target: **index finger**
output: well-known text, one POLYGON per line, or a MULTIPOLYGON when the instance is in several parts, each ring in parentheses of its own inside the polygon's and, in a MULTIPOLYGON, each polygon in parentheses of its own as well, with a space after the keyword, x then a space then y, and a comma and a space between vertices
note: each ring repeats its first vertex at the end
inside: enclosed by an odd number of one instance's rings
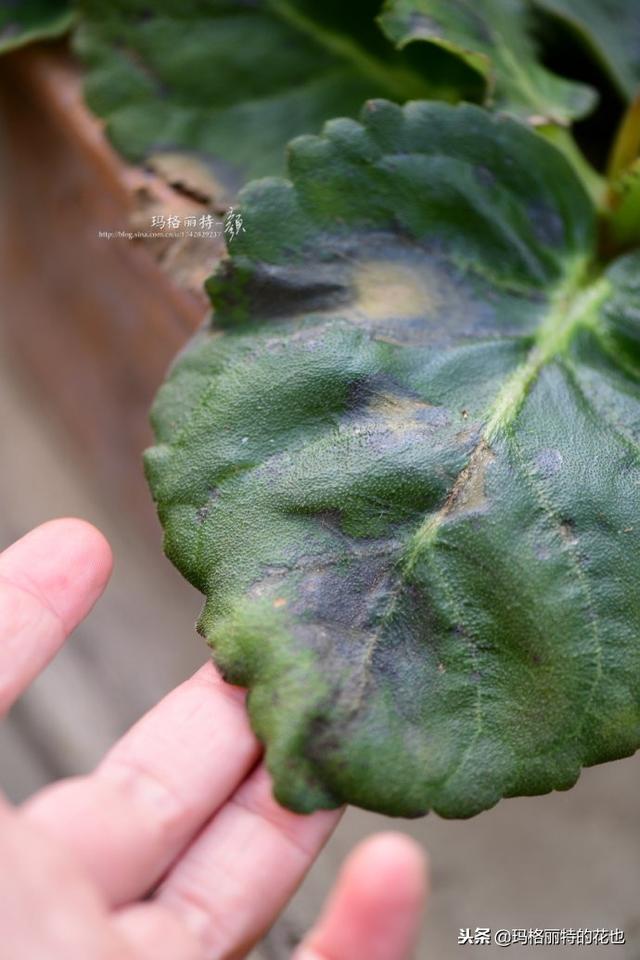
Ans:
POLYGON ((103 535, 91 525, 79 519, 58 519, 44 524, 29 533, 0 554, 0 715, 7 711, 15 700, 54 656, 70 632, 82 621, 102 592, 110 575, 112 563, 111 551, 103 535))
POLYGON ((151 709, 111 750, 92 775, 56 784, 33 797, 24 812, 57 836, 81 864, 112 906, 119 906, 146 895, 206 823, 252 769, 260 754, 260 746, 249 726, 244 691, 224 683, 210 662, 151 709))

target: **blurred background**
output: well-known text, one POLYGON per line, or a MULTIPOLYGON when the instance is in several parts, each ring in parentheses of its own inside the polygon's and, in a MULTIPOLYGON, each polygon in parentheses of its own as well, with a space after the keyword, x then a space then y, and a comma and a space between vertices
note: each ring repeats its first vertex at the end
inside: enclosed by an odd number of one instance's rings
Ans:
MULTIPOLYGON (((16 803, 52 779, 89 770, 108 746, 145 710, 202 663, 207 651, 193 629, 201 600, 162 556, 159 531, 141 473, 140 452, 148 441, 147 409, 168 361, 205 316, 199 281, 213 266, 215 250, 175 249, 123 239, 99 240, 98 231, 125 229, 135 217, 179 202, 155 177, 126 167, 108 148, 96 123, 83 110, 74 69, 57 49, 8 56, 0 68, 0 118, 3 138, 0 243, 0 548, 48 517, 73 514, 99 525, 113 545, 117 565, 110 587, 90 617, 0 728, 1 786, 16 803)), ((640 960, 640 837, 637 808, 640 783, 639 756, 585 771, 574 790, 542 797, 510 800, 467 822, 445 821, 433 816, 414 822, 394 821, 360 811, 350 811, 280 922, 254 953, 263 960, 283 960, 315 916, 345 854, 364 835, 391 826, 409 832, 431 853, 433 891, 418 957, 446 960, 465 956, 471 947, 457 945, 459 928, 624 928, 625 946, 582 948, 579 956, 640 960)), ((563 954, 563 948, 536 947, 538 956, 563 954)), ((504 954, 498 947, 479 947, 486 958, 504 954)), ((523 956, 525 948, 511 947, 512 956, 523 956)))

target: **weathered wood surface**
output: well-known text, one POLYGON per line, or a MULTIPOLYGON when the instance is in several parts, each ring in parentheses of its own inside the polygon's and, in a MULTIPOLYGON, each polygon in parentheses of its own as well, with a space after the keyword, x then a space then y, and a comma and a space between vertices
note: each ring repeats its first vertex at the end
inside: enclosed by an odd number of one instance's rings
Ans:
MULTIPOLYGON (((106 248, 94 238, 98 224, 120 223, 131 208, 130 173, 101 172, 107 154, 98 128, 78 139, 72 111, 82 109, 72 74, 50 87, 45 68, 22 59, 2 68, 3 110, 15 139, 5 157, 2 246, 2 324, 4 339, 0 345, 0 548, 39 521, 61 514, 78 514, 100 525, 114 544, 117 571, 105 599, 0 730, 0 774, 3 787, 17 800, 54 777, 89 770, 106 747, 136 717, 203 660, 205 653, 192 628, 200 601, 163 559, 140 468, 139 453, 147 440, 146 407, 165 364, 203 314, 204 304, 166 279, 153 252, 125 242, 106 248), (139 510, 145 510, 150 526, 138 527, 139 510), (6 84, 24 82, 18 97, 6 84), (27 137, 27 150, 15 138, 27 137)), ((585 772, 575 790, 542 798, 511 800, 468 822, 447 822, 434 818, 397 824, 362 812, 350 812, 286 914, 256 954, 263 960, 285 960, 291 944, 312 921, 344 855, 357 839, 374 830, 391 826, 410 832, 432 852, 434 894, 419 957, 446 960, 466 956, 469 948, 456 946, 458 927, 625 927, 629 943, 616 954, 625 960, 640 959, 640 923, 636 899, 640 881, 640 836, 637 812, 640 764, 638 757, 585 772)), ((580 957, 602 957, 603 947, 581 949, 580 957)), ((536 956, 558 957, 563 950, 538 947, 536 956)), ((486 947, 483 957, 504 956, 497 948, 486 947)))
POLYGON ((2 148, 0 191, 0 309, 11 354, 29 369, 45 403, 55 400, 55 409, 82 447, 86 467, 130 504, 133 514, 151 519, 148 499, 138 467, 140 452, 149 443, 148 408, 169 362, 206 315, 207 305, 200 285, 222 252, 222 241, 209 241, 207 250, 185 251, 181 260, 170 240, 144 241, 99 237, 99 231, 130 231, 134 225, 149 230, 153 212, 168 206, 173 214, 201 211, 201 204, 173 190, 155 175, 123 164, 105 140, 100 126, 83 104, 79 73, 63 50, 24 50, 0 61, 0 133, 2 148), (180 287, 171 276, 184 281, 180 287))

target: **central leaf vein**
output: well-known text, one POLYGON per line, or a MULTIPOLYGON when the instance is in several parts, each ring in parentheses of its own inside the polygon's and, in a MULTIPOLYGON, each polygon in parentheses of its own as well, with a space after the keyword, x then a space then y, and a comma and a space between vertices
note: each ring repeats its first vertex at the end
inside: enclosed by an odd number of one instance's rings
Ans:
POLYGON ((426 546, 435 539, 441 524, 474 478, 478 470, 484 468, 493 442, 511 426, 542 369, 555 357, 565 353, 577 329, 593 324, 602 303, 610 291, 609 281, 602 277, 587 286, 583 285, 590 264, 586 259, 580 259, 550 301, 547 316, 540 326, 526 359, 505 382, 487 413, 483 431, 465 466, 452 487, 445 503, 436 514, 430 514, 416 532, 406 554, 404 568, 409 573, 426 546))

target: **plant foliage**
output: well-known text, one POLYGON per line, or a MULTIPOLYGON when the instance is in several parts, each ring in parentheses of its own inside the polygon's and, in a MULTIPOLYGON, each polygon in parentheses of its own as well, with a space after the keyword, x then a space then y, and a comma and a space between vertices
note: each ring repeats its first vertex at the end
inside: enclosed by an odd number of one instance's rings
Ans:
POLYGON ((534 7, 554 15, 565 23, 577 35, 605 69, 626 98, 631 99, 636 95, 640 84, 640 13, 636 0, 582 0, 578 3, 573 0, 533 0, 534 7))
POLYGON ((328 118, 345 114, 356 115, 366 97, 385 96, 397 100, 426 97, 450 100, 478 94, 481 84, 459 59, 440 51, 397 52, 373 21, 380 0, 265 0, 251 4, 226 0, 161 0, 151 7, 145 0, 82 0, 83 23, 76 39, 76 48, 88 67, 87 96, 92 109, 105 118, 111 138, 128 158, 139 160, 158 151, 180 149, 207 160, 220 182, 236 187, 249 177, 284 172, 284 146, 295 135, 317 131, 328 118))
MULTIPOLYGON (((230 243, 230 255, 208 282, 214 316, 175 364, 153 407, 157 444, 146 454, 146 469, 173 562, 207 598, 199 626, 226 678, 249 688, 249 709, 281 802, 300 812, 350 802, 391 814, 470 816, 506 797, 571 787, 583 766, 630 755, 640 743, 640 447, 640 3, 631 0, 385 0, 219 0, 78 0, 74 46, 86 66, 87 99, 126 158, 144 162, 164 150, 203 160, 223 187, 234 191, 250 176, 285 173, 249 184, 238 198, 244 229, 230 243)), ((69 16, 62 4, 41 2, 3 7, 4 47, 57 31, 69 16)))
POLYGON ((533 118, 536 122, 553 121, 564 125, 588 112, 595 103, 595 92, 581 84, 568 81, 550 72, 540 63, 540 52, 533 37, 530 5, 524 0, 476 0, 471 4, 465 0, 387 0, 380 21, 388 35, 403 49, 409 44, 422 41, 451 51, 479 73, 486 85, 487 102, 525 118, 533 118))
POLYGON ((208 597, 200 626, 227 678, 250 688, 249 709, 282 802, 301 812, 348 801, 388 813, 409 816, 433 809, 446 816, 470 816, 506 796, 570 787, 584 766, 633 752, 639 738, 640 609, 633 595, 640 572, 640 397, 639 256, 631 253, 604 269, 597 262, 595 209, 567 161, 556 149, 523 125, 476 108, 372 101, 359 122, 338 119, 319 137, 300 137, 289 149, 289 181, 266 180, 247 187, 241 199, 247 231, 234 241, 233 257, 210 285, 216 319, 178 363, 159 395, 153 417, 159 444, 147 454, 147 469, 173 562, 208 597))
POLYGON ((0 55, 37 40, 53 38, 65 33, 71 27, 73 15, 67 0, 5 0, 0 6, 0 55))

